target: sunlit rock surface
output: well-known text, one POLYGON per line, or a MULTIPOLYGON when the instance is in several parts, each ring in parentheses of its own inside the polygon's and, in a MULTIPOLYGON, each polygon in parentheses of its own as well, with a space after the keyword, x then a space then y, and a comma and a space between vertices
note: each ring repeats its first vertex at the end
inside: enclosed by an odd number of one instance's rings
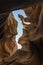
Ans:
POLYGON ((1 40, 0 38, 0 61, 7 57, 7 58, 10 57, 16 52, 17 48, 15 37, 17 33, 17 23, 15 19, 14 18, 13 14, 11 12, 6 20, 6 24, 4 30, 4 36, 1 40))
POLYGON ((30 26, 29 24, 27 29, 29 29, 29 34, 30 36, 33 35, 32 38, 35 39, 36 37, 33 38, 34 34, 39 34, 39 35, 35 35, 39 37, 41 35, 42 37, 43 35, 43 28, 42 30, 43 26, 42 24, 43 22, 42 23, 43 17, 43 4, 39 4, 39 5, 36 6, 36 5, 32 7, 25 9, 24 10, 26 13, 28 17, 26 20, 27 23, 27 21, 31 23, 31 24, 30 26), (29 12, 30 10, 30 14, 29 12))
MULTIPOLYGON (((8 38, 8 41, 4 45, 6 45, 4 46, 8 54, 10 52, 9 57, 6 58, 5 56, 4 61, 3 61, 3 64, 0 64, 0 65, 41 65, 42 64, 43 65, 42 63, 43 63, 43 22, 42 22, 43 21, 43 8, 41 4, 37 5, 37 6, 34 6, 30 8, 24 9, 25 12, 25 11, 28 17, 27 18, 23 18, 23 16, 19 15, 20 19, 22 20, 22 24, 23 24, 23 34, 22 37, 19 39, 19 41, 18 41, 22 45, 22 49, 21 50, 18 50, 15 53, 13 53, 13 55, 11 53, 12 52, 12 49, 11 49, 13 47, 15 51, 16 49, 14 48, 14 46, 12 46, 12 45, 15 45, 13 43, 7 44, 12 41, 12 36, 14 34, 14 30, 16 30, 16 26, 15 29, 13 30, 13 32, 12 32, 12 29, 10 29, 11 27, 10 28, 8 27, 9 28, 9 32, 7 31, 7 36, 5 35, 6 40, 8 38), (30 24, 28 25, 23 22, 30 22, 30 24), (10 41, 9 41, 9 38, 11 37, 10 41), (11 33, 9 36, 9 32, 11 33), (28 14, 28 12, 30 13, 28 14), (10 56, 10 54, 12 55, 10 56), (39 21, 41 21, 39 22, 39 21), (40 24, 40 23, 42 23, 40 24), (30 11, 30 12, 29 11, 30 11), (11 32, 12 32, 12 33, 11 32), (11 46, 10 45, 11 45, 11 46), (6 47, 5 47, 6 46, 6 47), (7 49, 6 49, 7 48, 7 49), (9 50, 10 49, 10 50, 9 50)), ((7 29, 5 28, 5 32, 7 29)), ((10 23, 8 24, 9 27, 10 23)), ((10 22, 12 23, 9 19, 10 22)), ((15 40, 13 40, 14 42, 15 40)), ((16 32, 18 32, 16 31, 16 32)), ((15 42, 15 43, 17 43, 15 42)), ((11 14, 10 14, 11 15, 11 14)), ((10 19, 10 18, 9 18, 10 19)), ((6 33, 5 34, 6 34, 6 33)), ((17 48, 17 47, 16 47, 17 48)))

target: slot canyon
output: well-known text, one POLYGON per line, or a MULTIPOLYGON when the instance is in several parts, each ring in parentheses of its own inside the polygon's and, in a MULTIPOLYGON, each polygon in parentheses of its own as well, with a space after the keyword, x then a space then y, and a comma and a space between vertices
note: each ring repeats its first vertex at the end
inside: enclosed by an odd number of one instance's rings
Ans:
POLYGON ((16 20, 15 15, 18 16, 16 14, 14 15, 12 12, 8 13, 8 15, 6 16, 7 17, 6 20, 4 20, 5 17, 3 16, 1 16, 1 20, 5 21, 5 22, 4 29, 1 33, 4 32, 4 35, 2 39, 0 39, 0 65, 43 65, 43 3, 41 4, 35 5, 31 7, 28 7, 21 10, 25 13, 22 14, 19 14, 22 12, 18 13, 19 20, 20 19, 17 23, 17 18, 16 20), (18 32, 18 28, 21 29, 19 31, 21 32, 18 32), (19 36, 17 39, 18 34, 19 36), (17 46, 18 44, 19 46, 20 47, 17 46), (21 28, 18 27, 20 27, 21 25, 21 28), (22 15, 24 14, 24 16, 22 15))

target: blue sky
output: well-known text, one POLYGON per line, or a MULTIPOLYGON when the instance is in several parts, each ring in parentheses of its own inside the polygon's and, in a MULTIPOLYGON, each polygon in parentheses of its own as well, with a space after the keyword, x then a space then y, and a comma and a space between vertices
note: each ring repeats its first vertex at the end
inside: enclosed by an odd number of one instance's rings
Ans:
MULTIPOLYGON (((16 41, 18 44, 18 39, 22 36, 23 32, 22 27, 22 23, 19 17, 18 18, 18 14, 22 15, 25 19, 27 17, 24 11, 20 9, 20 10, 13 11, 14 18, 15 18, 18 23, 17 31, 18 33, 16 36, 16 41)), ((19 45, 19 47, 20 47, 20 46, 19 45)))
POLYGON ((22 34, 23 32, 22 27, 22 23, 19 17, 18 18, 18 14, 22 15, 25 19, 27 17, 23 10, 16 10, 18 11, 13 11, 14 16, 16 20, 18 23, 17 31, 18 33, 17 38, 19 38, 22 34))

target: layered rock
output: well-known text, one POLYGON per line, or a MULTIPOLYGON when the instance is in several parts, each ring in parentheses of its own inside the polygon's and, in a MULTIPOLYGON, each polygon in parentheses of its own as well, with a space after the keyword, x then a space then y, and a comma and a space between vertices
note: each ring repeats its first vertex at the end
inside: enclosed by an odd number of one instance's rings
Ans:
MULTIPOLYGON (((12 23, 11 19, 12 20, 12 17, 10 18, 11 14, 9 15, 8 19, 6 21, 8 20, 7 24, 6 24, 4 31, 5 31, 5 34, 4 37, 5 37, 6 41, 5 41, 4 47, 3 47, 3 45, 2 45, 2 48, 4 48, 4 54, 3 55, 4 56, 4 62, 3 62, 3 65, 41 65, 42 61, 43 61, 43 52, 42 52, 42 49, 43 49, 43 29, 42 28, 43 27, 43 24, 42 24, 43 22, 42 22, 42 19, 43 19, 43 8, 42 8, 42 5, 39 4, 39 5, 36 6, 36 5, 30 8, 27 8, 27 10, 26 9, 23 10, 25 11, 28 17, 28 18, 25 18, 25 19, 21 15, 19 15, 20 19, 22 20, 22 23, 23 23, 23 34, 22 37, 19 39, 19 41, 18 41, 22 45, 22 49, 21 50, 18 50, 16 51, 16 49, 17 47, 16 48, 14 47, 14 43, 17 43, 15 42, 15 39, 13 40, 12 36, 15 36, 16 33, 15 33, 15 31, 17 32, 16 30, 16 22, 15 23, 14 22, 12 23), (30 22, 31 24, 27 25, 24 22, 30 22), (41 24, 39 25, 39 21, 41 21, 41 24), (8 55, 7 54, 5 55, 5 52, 8 53, 9 55, 8 55), (15 50, 14 53, 13 53, 13 48, 15 50), (10 24, 14 24, 15 25, 14 28, 13 25, 10 24), (28 14, 29 11, 31 12, 28 14), (14 41, 14 43, 12 43, 14 41), (7 58, 5 56, 7 56, 7 58), (9 30, 9 33, 8 30, 9 30), (34 32, 34 31, 36 31, 34 32), (6 36, 6 35, 8 35, 6 36), (9 39, 11 39, 9 40, 9 39), (38 25, 37 24, 38 24, 38 25), (7 31, 7 32, 6 31, 7 31), (15 34, 14 33, 15 33, 15 34), (10 43, 9 42, 10 42, 10 43), (15 51, 16 51, 16 52, 15 51), (13 54, 12 53, 13 53, 13 54)), ((15 38, 15 37, 14 38, 15 38)), ((16 46, 16 45, 15 45, 16 46)), ((3 50, 3 49, 2 49, 3 50)), ((42 65, 43 65, 43 64, 42 65)))
MULTIPOLYGON (((38 33, 38 31, 42 30, 42 28, 40 26, 42 26, 42 24, 40 24, 43 21, 41 20, 43 16, 41 15, 41 11, 43 7, 42 4, 39 4, 40 5, 34 6, 29 8, 30 8, 24 9, 25 12, 26 12, 26 14, 28 17, 24 19, 23 16, 19 15, 20 18, 20 17, 23 23, 24 28, 29 31, 29 35, 33 34, 37 32, 38 33), (27 25, 24 22, 30 22, 31 25, 27 25), (41 29, 40 30, 37 29, 40 27, 41 29), (32 12, 29 14, 29 11, 32 12), (26 11, 27 11, 27 12, 26 11), (28 27, 28 28, 27 27, 28 27), (38 30, 38 31, 37 31, 38 30)), ((40 33, 43 31, 39 32, 40 33)))
POLYGON ((17 48, 15 37, 17 33, 17 23, 15 19, 14 18, 13 14, 11 12, 6 20, 6 24, 4 28, 4 36, 1 40, 0 38, 0 61, 4 59, 5 58, 11 57, 15 52, 16 52, 17 48))
MULTIPOLYGON (((43 52, 42 52, 43 46, 42 45, 43 45, 43 29, 42 28, 43 28, 43 7, 42 4, 40 4, 36 6, 30 7, 30 8, 24 9, 25 12, 25 11, 28 17, 29 17, 24 19, 23 16, 19 15, 20 18, 21 18, 24 27, 23 27, 24 29, 23 29, 23 34, 22 37, 19 39, 19 43, 22 44, 23 47, 23 50, 25 50, 28 51, 30 53, 31 52, 32 53, 33 50, 33 55, 32 55, 33 57, 30 58, 32 62, 32 63, 30 63, 30 65, 35 65, 36 64, 36 65, 41 65, 42 60, 43 61, 43 52), (31 24, 28 25, 24 24, 24 22, 30 22, 31 24), (35 64, 34 64, 35 61, 35 64), (33 57, 35 57, 33 58, 33 57), (35 55, 35 56, 34 56, 35 55), (38 56, 37 56, 38 55, 38 56), (32 59, 31 58, 32 58, 32 59), (37 58, 37 59, 36 58, 37 58), (35 59, 36 59, 36 60, 35 59), (38 62, 39 61, 39 62, 38 62), (37 63, 37 64, 36 63, 37 63)), ((30 62, 29 59, 27 59, 29 63, 30 62)))
MULTIPOLYGON (((41 26, 42 26, 42 24, 40 24, 40 26, 39 26, 39 21, 41 21, 42 22, 42 18, 43 18, 42 14, 43 15, 42 11, 43 12, 43 8, 42 8, 42 5, 39 4, 39 5, 31 7, 32 9, 30 9, 31 10, 31 14, 29 13, 28 18, 25 19, 21 15, 19 15, 20 19, 21 19, 24 27, 23 27, 23 34, 22 37, 19 39, 19 41, 18 41, 22 45, 22 49, 21 50, 17 50, 16 53, 12 57, 9 58, 5 58, 4 61, 8 63, 8 65, 12 64, 13 65, 15 64, 15 65, 41 65, 42 62, 42 59, 43 59, 43 52, 42 52, 43 46, 42 45, 43 45, 43 37, 41 37, 43 34, 41 35, 42 30, 43 30, 41 26), (32 24, 26 25, 26 24, 24 24, 24 22, 30 22, 32 24), (29 16, 29 15, 31 15, 29 16), (36 31, 34 32, 34 31, 36 31), (41 16, 40 16, 41 15, 41 16), (41 18, 40 17, 41 17, 41 18), (38 24, 38 25, 37 25, 38 24), (41 30, 41 31, 40 30, 41 30)), ((28 14, 29 10, 28 11, 26 11, 28 14)), ((5 64, 6 65, 6 64, 5 64)))

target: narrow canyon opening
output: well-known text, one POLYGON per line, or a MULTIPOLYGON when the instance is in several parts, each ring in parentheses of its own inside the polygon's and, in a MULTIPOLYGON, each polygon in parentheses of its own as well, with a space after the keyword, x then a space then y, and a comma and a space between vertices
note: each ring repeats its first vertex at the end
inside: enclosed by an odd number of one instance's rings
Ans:
POLYGON ((16 36, 16 40, 15 38, 17 45, 17 49, 22 49, 22 45, 18 43, 19 38, 22 36, 23 32, 23 27, 22 22, 18 15, 22 15, 25 19, 27 17, 24 11, 20 9, 21 10, 13 11, 13 13, 14 17, 18 23, 17 29, 17 33, 18 33, 16 36))

